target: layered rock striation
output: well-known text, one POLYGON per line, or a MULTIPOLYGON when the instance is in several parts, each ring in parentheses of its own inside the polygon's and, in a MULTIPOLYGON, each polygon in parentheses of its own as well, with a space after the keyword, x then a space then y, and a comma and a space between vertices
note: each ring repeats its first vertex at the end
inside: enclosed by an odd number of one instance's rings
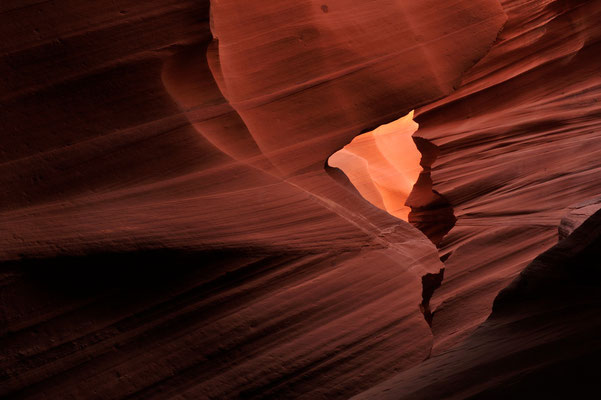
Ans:
POLYGON ((0 201, 1 316, 2 396, 8 398, 68 398, 262 397, 346 398, 424 360, 433 345, 430 328, 421 314, 422 276, 442 269, 436 249, 420 231, 372 206, 325 167, 327 158, 357 136, 451 92, 461 75, 486 53, 506 17, 495 0, 461 1, 434 11, 435 2, 301 1, 216 1, 209 2, 156 0, 148 2, 43 3, 4 2, 0 7, 2 18, 0 57, 4 135, 0 136, 0 181, 5 191, 0 201))
POLYGON ((601 212, 598 211, 565 239, 534 259, 495 299, 492 314, 469 337, 451 350, 439 354, 354 398, 359 399, 442 399, 561 398, 592 398, 600 396, 598 361, 601 350, 598 335, 601 324, 599 315, 601 274, 599 259, 601 255, 601 212))
POLYGON ((508 17, 506 25, 488 54, 464 76, 458 90, 448 97, 416 110, 416 121, 421 125, 416 134, 437 146, 438 155, 432 166, 431 176, 434 190, 443 195, 453 208, 457 221, 440 245, 445 264, 445 276, 442 286, 435 293, 431 301, 436 352, 446 350, 461 340, 488 317, 494 297, 539 254, 556 243, 558 226, 568 207, 601 194, 600 167, 600 82, 597 72, 601 67, 601 32, 598 21, 601 16, 601 3, 597 1, 507 1, 501 2, 508 17))
MULTIPOLYGON (((600 194, 600 133, 601 2, 584 0, 372 1, 345 0, 317 1, 109 1, 85 2, 74 0, 66 3, 7 1, 0 4, 0 79, 1 91, 0 182, 5 190, 0 199, 0 371, 0 396, 8 398, 350 398, 463 398, 528 393, 545 381, 545 394, 596 391, 597 273, 599 215, 592 200, 600 194), (411 165, 424 167, 403 184, 386 181, 387 194, 371 204, 328 159, 345 146, 360 143, 362 134, 399 119, 413 109, 419 128, 414 139, 423 159, 411 152, 411 165), (413 210, 405 217, 421 230, 385 212, 401 210, 401 202, 413 210), (558 225, 566 238, 556 245, 558 225)), ((382 176, 400 161, 395 147, 376 151, 382 176)), ((363 173, 362 183, 372 184, 382 177, 363 173)), ((361 151, 385 143, 374 138, 361 151)))

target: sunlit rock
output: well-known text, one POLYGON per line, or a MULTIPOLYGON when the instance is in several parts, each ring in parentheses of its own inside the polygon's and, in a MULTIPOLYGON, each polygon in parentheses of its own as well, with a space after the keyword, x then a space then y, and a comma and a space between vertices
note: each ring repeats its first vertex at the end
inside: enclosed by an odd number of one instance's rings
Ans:
POLYGON ((332 155, 328 160, 329 166, 341 169, 363 197, 376 206, 403 220, 407 220, 410 209, 405 203, 422 169, 420 165, 421 154, 417 149, 411 135, 418 129, 418 124, 413 121, 413 110, 406 116, 388 124, 383 125, 372 131, 357 136, 346 146, 332 155))

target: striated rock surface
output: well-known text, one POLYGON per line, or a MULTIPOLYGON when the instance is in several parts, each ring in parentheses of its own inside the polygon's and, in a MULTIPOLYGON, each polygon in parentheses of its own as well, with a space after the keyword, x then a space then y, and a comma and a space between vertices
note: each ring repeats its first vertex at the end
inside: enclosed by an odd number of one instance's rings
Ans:
POLYGON ((454 348, 431 358, 423 363, 353 398, 356 399, 433 399, 576 398, 598 398, 601 394, 598 363, 601 350, 598 334, 601 324, 599 309, 601 305, 601 263, 601 212, 597 212, 565 239, 539 256, 505 289, 496 297, 492 314, 470 337, 454 348))
POLYGON ((415 134, 438 146, 438 156, 432 167, 431 176, 434 190, 442 195, 452 205, 457 222, 440 245, 445 264, 444 281, 431 300, 435 341, 434 353, 450 348, 477 327, 489 314, 494 297, 536 256, 557 242, 557 231, 561 219, 569 206, 599 195, 601 191, 601 139, 601 79, 597 73, 601 68, 601 30, 598 22, 601 17, 601 1, 538 1, 506 0, 501 2, 508 17, 506 25, 489 53, 465 75, 458 90, 451 95, 416 111, 416 120, 421 127, 415 134))
POLYGON ((587 219, 597 212, 601 207, 601 197, 592 199, 569 206, 567 212, 562 218, 558 228, 559 240, 563 239, 567 237, 587 219))
POLYGON ((407 270, 414 262, 393 250, 367 250, 350 252, 282 253, 271 251, 197 253, 167 250, 48 260, 3 267, 2 316, 2 392, 3 398, 159 398, 183 396, 192 398, 283 397, 347 397, 378 382, 383 378, 420 362, 428 355, 431 338, 428 327, 417 307, 421 298, 414 275, 407 270))
POLYGON ((8 1, 0 5, 1 126, 5 134, 0 136, 0 240, 1 390, 2 398, 206 398, 267 397, 346 398, 424 360, 430 352, 433 335, 419 307, 424 305, 422 275, 438 273, 443 268, 434 245, 417 229, 372 206, 325 166, 327 158, 357 136, 451 92, 463 73, 486 53, 506 18, 496 0, 462 1, 447 6, 434 1, 300 1, 211 1, 211 24, 208 1, 82 1, 65 3, 8 1))
POLYGON ((0 4, 0 127, 0 183, 4 190, 0 200, 0 396, 4 398, 328 398, 428 398, 517 397, 525 393, 584 397, 584 391, 598 391, 598 289, 599 214, 589 200, 601 194, 601 76, 601 2, 597 0, 461 0, 450 3, 433 0, 332 0, 327 2, 270 0, 37 2, 9 0, 0 4), (414 136, 424 171, 411 171, 409 182, 381 179, 400 162, 417 166, 417 152, 406 159, 396 148, 362 146, 379 157, 378 174, 358 179, 326 164, 336 152, 414 110, 419 129, 414 136), (384 182, 372 204, 363 198, 360 182, 384 182), (399 212, 423 232, 383 210, 399 212), (557 227, 566 239, 557 244, 557 227))
POLYGON ((215 51, 209 53, 209 64, 224 96, 240 116, 263 154, 286 176, 318 170, 322 173, 325 160, 359 134, 401 117, 418 105, 424 104, 451 92, 463 73, 485 54, 505 20, 505 15, 496 1, 461 2, 443 5, 438 1, 391 1, 382 3, 374 1, 334 0, 325 4, 311 0, 292 3, 284 0, 251 2, 242 3, 234 0, 214 0, 211 10, 215 51))

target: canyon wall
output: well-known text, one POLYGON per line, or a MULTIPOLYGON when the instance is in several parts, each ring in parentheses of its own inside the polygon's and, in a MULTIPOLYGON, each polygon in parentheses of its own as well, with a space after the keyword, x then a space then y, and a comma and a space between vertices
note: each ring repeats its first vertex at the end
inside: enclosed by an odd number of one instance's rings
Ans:
POLYGON ((508 16, 508 20, 496 43, 482 60, 464 76, 460 87, 452 95, 417 110, 415 119, 421 126, 416 134, 437 146, 438 154, 431 173, 434 189, 452 205, 457 223, 439 246, 445 262, 445 280, 432 299, 435 354, 453 346, 486 319, 495 296, 536 256, 557 242, 560 221, 570 206, 598 196, 601 192, 600 167, 601 81, 598 72, 601 68, 601 30, 598 22, 601 17, 601 3, 597 1, 505 1, 501 2, 508 16))
POLYGON ((496 297, 491 315, 466 339, 449 351, 443 352, 354 398, 359 399, 436 399, 571 398, 595 398, 601 395, 598 362, 601 351, 598 333, 601 328, 601 319, 599 315, 601 275, 599 259, 601 255, 601 212, 597 211, 568 237, 537 257, 496 297))
POLYGON ((5 190, 0 200, 1 302, 2 396, 6 398, 129 398, 277 396, 346 398, 422 361, 431 352, 432 333, 421 312, 423 275, 442 269, 436 248, 419 230, 377 209, 344 185, 344 178, 326 169, 327 158, 359 134, 450 93, 462 74, 486 54, 506 18, 496 0, 463 1, 434 10, 437 1, 332 1, 326 4, 309 1, 212 1, 208 1, 86 2, 71 0, 63 3, 3 1, 0 58, 2 92, 0 182, 5 190))
POLYGON ((156 1, 41 2, 9 0, 0 5, 1 128, 0 143, 0 282, 1 397, 12 398, 206 398, 265 397, 344 398, 361 393, 362 398, 459 398, 524 393, 555 376, 545 393, 561 393, 567 386, 594 391, 599 276, 588 260, 598 260, 598 214, 594 209, 600 190, 601 2, 579 0, 379 1, 333 0, 327 2, 270 0, 156 1), (400 118, 414 108, 419 130, 414 134, 425 169, 407 203, 414 209, 408 218, 425 233, 368 203, 327 160, 357 136, 400 118), (441 217, 455 227, 425 229, 423 223, 441 217), (565 239, 556 245, 560 225, 565 239))

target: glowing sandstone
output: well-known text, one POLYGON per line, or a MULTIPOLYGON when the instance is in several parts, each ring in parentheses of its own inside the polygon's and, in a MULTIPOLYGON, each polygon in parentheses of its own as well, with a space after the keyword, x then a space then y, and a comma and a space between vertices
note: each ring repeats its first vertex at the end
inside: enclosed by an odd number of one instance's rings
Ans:
POLYGON ((422 155, 417 149, 411 135, 418 129, 418 125, 413 119, 413 110, 406 116, 388 124, 381 126, 374 130, 358 136, 342 149, 333 154, 328 161, 329 165, 342 170, 364 198, 378 207, 401 219, 406 220, 411 209, 405 203, 421 171, 420 160, 422 155))

